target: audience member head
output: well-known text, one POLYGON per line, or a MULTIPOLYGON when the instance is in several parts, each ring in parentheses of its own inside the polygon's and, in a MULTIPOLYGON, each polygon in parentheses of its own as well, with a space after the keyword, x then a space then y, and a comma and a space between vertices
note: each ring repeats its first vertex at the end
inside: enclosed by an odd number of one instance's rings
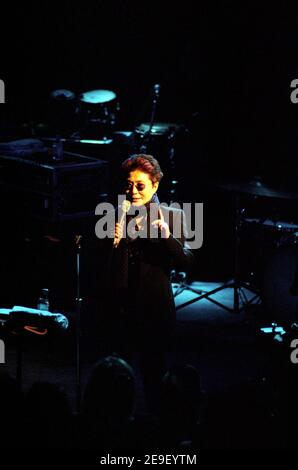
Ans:
POLYGON ((197 369, 191 365, 185 364, 187 365, 178 365, 171 368, 166 372, 162 380, 161 386, 160 403, 160 414, 163 418, 182 422, 186 424, 192 421, 196 421, 199 416, 199 412, 202 400, 203 394, 200 375, 197 369))
POLYGON ((107 356, 96 363, 87 382, 83 397, 82 410, 85 415, 93 420, 115 423, 129 421, 133 416, 135 408, 135 378, 133 370, 126 361, 116 356, 107 356))

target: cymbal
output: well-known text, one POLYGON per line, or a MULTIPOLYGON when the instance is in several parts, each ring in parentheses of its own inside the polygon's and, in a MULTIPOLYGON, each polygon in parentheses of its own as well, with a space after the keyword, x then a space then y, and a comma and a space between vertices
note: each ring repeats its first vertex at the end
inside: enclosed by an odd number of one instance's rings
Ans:
POLYGON ((249 194, 257 196, 267 197, 272 198, 291 199, 298 200, 298 193, 296 192, 278 188, 274 188, 270 186, 259 180, 253 180, 246 182, 237 182, 223 183, 219 183, 218 186, 229 191, 249 194))

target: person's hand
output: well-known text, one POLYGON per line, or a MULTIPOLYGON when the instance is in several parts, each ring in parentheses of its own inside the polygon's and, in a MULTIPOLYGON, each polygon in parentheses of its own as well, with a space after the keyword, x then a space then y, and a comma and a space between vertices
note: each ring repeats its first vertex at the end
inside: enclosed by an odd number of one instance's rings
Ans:
POLYGON ((157 230, 160 230, 161 236, 161 238, 169 238, 170 234, 170 232, 169 225, 165 222, 164 217, 160 209, 159 212, 160 218, 153 221, 152 224, 157 230))
POLYGON ((115 225, 115 229, 113 234, 114 236, 114 246, 118 246, 120 242, 123 237, 123 225, 125 224, 116 223, 115 225))

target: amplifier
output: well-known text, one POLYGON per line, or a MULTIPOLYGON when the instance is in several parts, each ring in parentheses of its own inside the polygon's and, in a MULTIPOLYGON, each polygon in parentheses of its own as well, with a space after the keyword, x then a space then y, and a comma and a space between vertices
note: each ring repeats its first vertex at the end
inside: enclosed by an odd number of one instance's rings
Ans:
POLYGON ((107 200, 108 196, 108 162, 79 154, 64 151, 62 160, 54 161, 48 153, 42 152, 23 157, 7 155, 0 155, 1 178, 0 183, 2 192, 7 197, 6 201, 10 206, 12 210, 16 209, 18 214, 29 216, 34 218, 53 222, 83 217, 94 216, 95 207, 100 202, 107 200))

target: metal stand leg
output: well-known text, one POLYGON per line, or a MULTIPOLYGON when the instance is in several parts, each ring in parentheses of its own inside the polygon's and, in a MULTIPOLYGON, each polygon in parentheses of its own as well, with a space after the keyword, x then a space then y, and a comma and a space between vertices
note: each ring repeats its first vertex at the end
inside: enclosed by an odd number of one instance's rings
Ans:
POLYGON ((239 204, 239 195, 236 193, 235 200, 235 211, 234 234, 235 241, 234 244, 234 277, 233 279, 210 291, 206 292, 193 289, 185 283, 182 283, 182 290, 175 294, 175 296, 179 295, 184 289, 197 293, 199 296, 176 307, 177 310, 196 302, 202 299, 206 299, 210 301, 231 313, 240 313, 241 309, 240 302, 242 295, 242 303, 246 306, 261 297, 255 288, 244 282, 240 281, 239 277, 239 260, 240 240, 241 218, 241 210, 239 204), (221 303, 209 297, 227 288, 233 288, 233 307, 232 309, 221 303), (248 300, 243 289, 249 290, 256 295, 249 300, 248 300))
POLYGON ((81 240, 81 235, 77 235, 75 238, 75 242, 77 251, 76 259, 77 279, 77 285, 76 308, 76 389, 77 393, 76 400, 76 407, 78 413, 80 411, 81 397, 81 366, 80 362, 81 324, 81 308, 82 300, 80 297, 80 262, 81 240))
POLYGON ((23 352, 23 339, 21 333, 17 335, 17 348, 16 367, 16 379, 21 389, 22 387, 22 372, 23 352))

